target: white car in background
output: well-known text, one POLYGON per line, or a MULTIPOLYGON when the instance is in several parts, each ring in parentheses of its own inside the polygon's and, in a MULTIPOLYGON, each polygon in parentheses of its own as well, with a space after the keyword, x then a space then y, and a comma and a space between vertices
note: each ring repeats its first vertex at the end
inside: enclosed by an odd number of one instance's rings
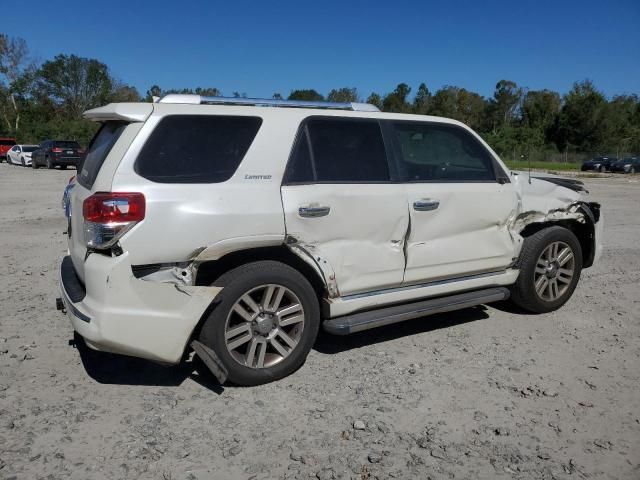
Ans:
POLYGON ((7 162, 10 164, 26 166, 31 166, 32 160, 32 152, 39 148, 38 145, 14 145, 7 153, 7 162))

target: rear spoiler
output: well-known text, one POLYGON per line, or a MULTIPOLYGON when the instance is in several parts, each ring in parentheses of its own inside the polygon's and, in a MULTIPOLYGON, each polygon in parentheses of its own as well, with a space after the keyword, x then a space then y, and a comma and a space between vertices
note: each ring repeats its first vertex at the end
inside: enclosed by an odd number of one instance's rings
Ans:
POLYGON ((111 120, 134 122, 144 122, 151 114, 153 110, 153 104, 140 102, 138 103, 112 103, 105 106, 88 110, 83 113, 84 118, 92 121, 101 122, 111 120))

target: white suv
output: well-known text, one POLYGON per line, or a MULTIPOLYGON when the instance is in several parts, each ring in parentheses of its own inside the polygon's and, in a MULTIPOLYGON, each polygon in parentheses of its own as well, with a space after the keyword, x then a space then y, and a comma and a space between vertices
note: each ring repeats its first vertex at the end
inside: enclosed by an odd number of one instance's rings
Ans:
POLYGON ((76 182, 66 193, 69 253, 61 265, 62 298, 57 305, 70 313, 73 326, 91 348, 176 364, 195 351, 220 379, 250 386, 278 379, 294 371, 304 362, 320 328, 340 335, 436 313, 507 299, 531 312, 547 312, 559 308, 572 296, 582 269, 591 266, 600 253, 601 220, 599 204, 586 202, 587 193, 579 181, 510 172, 486 143, 463 123, 443 118, 380 112, 368 104, 345 104, 170 95, 156 103, 112 104, 85 112, 85 117, 103 124, 90 145, 76 182))

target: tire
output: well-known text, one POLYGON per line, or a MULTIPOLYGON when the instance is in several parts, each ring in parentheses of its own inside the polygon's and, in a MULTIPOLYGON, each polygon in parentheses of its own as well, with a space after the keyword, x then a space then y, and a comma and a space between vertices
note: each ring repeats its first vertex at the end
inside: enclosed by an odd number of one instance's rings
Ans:
POLYGON ((32 163, 31 165, 34 170, 39 168, 35 159, 33 157, 32 159, 32 163))
POLYGON ((26 167, 26 162, 24 158, 25 157, 21 157, 21 163, 23 167, 26 167))
POLYGON ((320 323, 320 314, 318 298, 311 284, 301 273, 285 264, 274 261, 258 261, 238 267, 222 275, 212 285, 224 288, 217 298, 219 302, 206 319, 200 333, 199 340, 214 351, 228 371, 228 380, 236 384, 247 386, 263 384, 280 379, 294 372, 303 364, 316 339, 320 323), (295 310, 281 316, 267 313, 267 311, 282 311, 289 307, 295 310), (256 310, 252 310, 249 303, 243 302, 248 294, 253 299, 256 310), (265 304, 265 297, 271 299, 264 313, 257 314, 265 304), (251 320, 238 314, 238 310, 248 314, 251 320), (269 288, 273 288, 269 298, 264 292, 269 288), (284 347, 286 355, 280 353, 275 349, 284 347), (281 336, 277 331, 284 332, 288 340, 281 336), (295 306, 302 306, 301 315, 295 306), (244 340, 238 347, 233 344, 244 340), (240 333, 232 334, 240 328, 240 333), (296 342, 292 347, 289 341, 296 342))
POLYGON ((563 227, 553 226, 542 230, 525 239, 517 264, 521 270, 516 282, 511 288, 511 301, 525 310, 536 313, 546 313, 556 310, 566 303, 572 295, 578 282, 582 268, 582 251, 579 241, 571 231, 563 227), (547 262, 553 252, 554 245, 558 245, 556 252, 557 261, 547 262), (572 256, 564 252, 564 248, 568 248, 572 256), (567 272, 572 269, 571 277, 567 272), (543 291, 537 290, 536 286, 543 291))
POLYGON ((46 167, 49 169, 54 169, 55 167, 55 166, 51 161, 50 157, 47 157, 46 160, 46 167))
POLYGON ((606 170, 605 166, 600 166, 599 170, 601 173, 605 173, 606 171, 606 170))
POLYGON ((635 167, 631 167, 630 172, 631 174, 635 174, 636 172, 635 167))

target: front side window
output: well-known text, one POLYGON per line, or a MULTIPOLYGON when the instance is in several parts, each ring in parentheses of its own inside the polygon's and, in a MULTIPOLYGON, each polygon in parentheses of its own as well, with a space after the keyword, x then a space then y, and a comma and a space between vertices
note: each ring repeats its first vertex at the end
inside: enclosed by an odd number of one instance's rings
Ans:
POLYGON ((285 176, 285 183, 372 183, 389 181, 390 177, 385 148, 379 124, 376 120, 334 118, 310 118, 302 127, 285 176))
POLYGON ((217 183, 226 181, 234 174, 252 143, 263 121, 258 117, 210 115, 171 115, 163 118, 157 125, 139 154, 134 167, 137 173, 148 180, 160 183, 217 183))
POLYGON ((410 182, 433 181, 495 181, 495 175, 492 158, 488 151, 467 131, 458 127, 444 124, 409 122, 393 123, 401 171, 404 179, 410 182))

